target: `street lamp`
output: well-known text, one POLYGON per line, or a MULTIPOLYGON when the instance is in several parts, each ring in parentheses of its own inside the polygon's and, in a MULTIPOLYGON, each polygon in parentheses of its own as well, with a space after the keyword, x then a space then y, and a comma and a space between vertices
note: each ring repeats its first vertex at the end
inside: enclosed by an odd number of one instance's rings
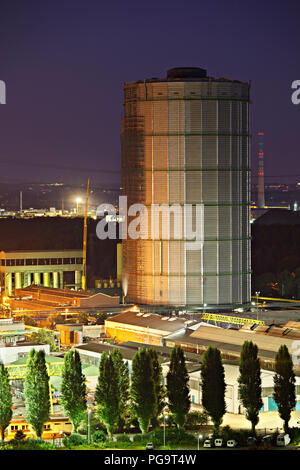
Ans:
POLYGON ((89 407, 88 412, 88 445, 90 445, 90 418, 92 411, 89 407))
POLYGON ((164 440, 164 449, 166 445, 166 431, 165 427, 166 429, 165 416, 165 412, 163 413, 164 427, 164 432, 163 436, 164 440))
POLYGON ((198 437, 198 450, 200 450, 200 438, 202 440, 203 437, 201 433, 198 437))

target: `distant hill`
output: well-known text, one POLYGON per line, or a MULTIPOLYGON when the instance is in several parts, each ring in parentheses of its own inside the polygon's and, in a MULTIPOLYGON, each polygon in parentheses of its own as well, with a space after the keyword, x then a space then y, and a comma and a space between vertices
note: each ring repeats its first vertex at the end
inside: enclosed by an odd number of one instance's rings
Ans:
MULTIPOLYGON (((82 249, 83 241, 83 218, 74 218, 70 219, 66 218, 56 217, 50 218, 42 217, 30 219, 0 218, 0 251, 4 250, 43 250, 82 249)), ((99 240, 96 235, 96 229, 97 221, 88 218, 87 266, 88 284, 93 288, 95 279, 116 278, 116 249, 117 240, 99 240)))
POLYGON ((264 273, 272 273, 276 276, 281 272, 286 269, 291 272, 300 267, 300 213, 282 209, 272 209, 256 220, 251 226, 252 244, 252 266, 253 278, 264 273))
POLYGON ((283 209, 279 208, 280 209, 271 209, 261 216, 255 220, 254 225, 300 225, 300 211, 298 212, 292 211, 287 209, 283 209))

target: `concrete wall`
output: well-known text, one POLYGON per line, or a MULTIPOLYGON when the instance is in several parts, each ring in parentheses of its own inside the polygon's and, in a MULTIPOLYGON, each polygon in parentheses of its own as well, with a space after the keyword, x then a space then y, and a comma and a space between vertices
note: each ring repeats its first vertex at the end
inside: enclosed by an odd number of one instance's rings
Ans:
POLYGON ((4 364, 9 364, 14 362, 21 358, 21 356, 24 357, 23 355, 29 353, 31 349, 35 349, 36 351, 43 350, 47 355, 50 354, 50 347, 48 344, 38 345, 33 345, 31 344, 27 346, 24 345, 20 346, 1 346, 0 344, 0 361, 4 364))
POLYGON ((101 337, 99 336, 105 332, 104 325, 93 325, 89 326, 87 325, 83 325, 83 328, 82 333, 83 337, 88 336, 86 337, 96 338, 101 337))
POLYGON ((21 330, 25 330, 25 324, 22 322, 14 322, 7 320, 3 320, 5 321, 0 321, 0 331, 8 331, 21 330))

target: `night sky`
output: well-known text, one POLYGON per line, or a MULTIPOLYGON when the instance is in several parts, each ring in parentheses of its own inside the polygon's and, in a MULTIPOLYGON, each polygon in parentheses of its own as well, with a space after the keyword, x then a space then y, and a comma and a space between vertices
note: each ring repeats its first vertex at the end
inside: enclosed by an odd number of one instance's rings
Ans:
POLYGON ((256 167, 256 132, 265 131, 265 172, 273 180, 287 180, 286 175, 300 175, 299 143, 300 105, 296 106, 291 103, 291 82, 300 78, 300 2, 295 0, 278 1, 188 0, 119 1, 63 0, 0 0, 0 79, 5 81, 7 86, 7 105, 0 105, 0 154, 1 166, 0 181, 26 181, 84 183, 90 175, 92 184, 118 186, 120 178, 120 122, 122 107, 122 85, 126 81, 155 77, 165 77, 167 69, 180 66, 199 66, 207 69, 210 76, 252 81, 252 153, 253 171, 256 167))

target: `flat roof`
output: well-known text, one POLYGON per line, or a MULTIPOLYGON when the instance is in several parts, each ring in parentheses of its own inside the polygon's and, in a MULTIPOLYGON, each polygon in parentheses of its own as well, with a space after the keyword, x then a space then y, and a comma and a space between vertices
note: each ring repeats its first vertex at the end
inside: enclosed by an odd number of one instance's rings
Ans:
POLYGON ((131 350, 131 349, 109 344, 107 343, 100 343, 90 342, 90 343, 77 346, 76 346, 72 349, 75 349, 81 351, 86 351, 93 352, 98 354, 102 354, 103 352, 110 353, 115 349, 119 349, 123 356, 125 360, 132 360, 133 357, 136 351, 131 350))
POLYGON ((87 298, 96 294, 93 293, 76 291, 76 290, 67 289, 63 289, 48 287, 33 285, 22 288, 16 290, 19 292, 22 291, 29 294, 30 293, 37 293, 50 295, 62 297, 70 297, 87 298))
POLYGON ((104 323, 117 323, 126 325, 130 325, 134 327, 148 328, 152 330, 156 330, 161 333, 164 332, 174 332, 186 327, 189 324, 196 324, 198 321, 189 320, 185 318, 179 318, 170 316, 163 316, 158 314, 152 313, 145 313, 132 311, 128 311, 120 314, 111 318, 106 319, 104 323))
POLYGON ((284 344, 292 350, 294 339, 289 339, 285 336, 275 336, 275 335, 255 333, 255 331, 249 331, 235 329, 213 328, 201 325, 198 329, 192 332, 190 336, 196 339, 203 340, 207 340, 234 345, 242 345, 246 341, 252 341, 257 344, 258 348, 264 350, 277 352, 280 346, 284 344))
MULTIPOLYGON (((127 347, 132 349, 137 350, 143 347, 147 349, 152 349, 156 350, 159 354, 166 357, 167 358, 169 358, 171 353, 171 349, 169 347, 165 346, 161 346, 137 342, 127 341, 129 342, 125 342, 118 344, 121 346, 127 347)), ((185 355, 186 359, 193 361, 197 363, 200 362, 201 358, 200 354, 185 351, 185 355)))

